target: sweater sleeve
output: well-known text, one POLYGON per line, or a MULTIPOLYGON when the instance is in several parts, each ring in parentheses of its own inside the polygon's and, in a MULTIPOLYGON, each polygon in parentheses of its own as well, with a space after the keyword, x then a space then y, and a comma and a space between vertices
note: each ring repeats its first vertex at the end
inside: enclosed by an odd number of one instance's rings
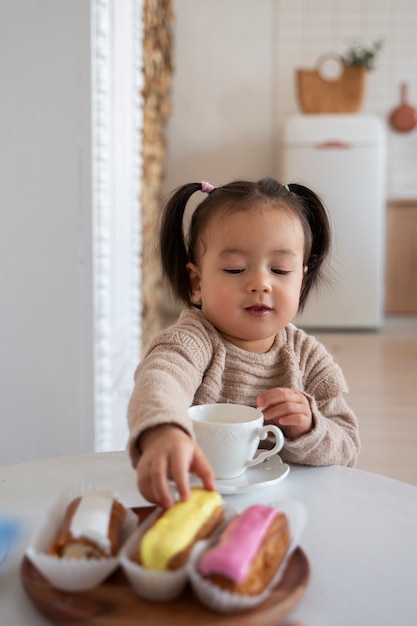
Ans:
POLYGON ((165 332, 153 342, 136 371, 134 388, 128 404, 128 419, 129 433, 128 449, 133 467, 137 465, 139 454, 137 443, 138 437, 144 430, 161 424, 172 423, 178 425, 192 436, 187 410, 192 404, 195 392, 200 384, 211 355, 210 343, 200 331, 200 337, 194 332, 179 328, 165 332))
POLYGON ((354 413, 347 403, 344 396, 348 390, 344 376, 340 368, 323 346, 312 337, 304 335, 303 347, 300 353, 300 366, 303 373, 302 390, 309 402, 313 418, 313 427, 311 431, 293 441, 286 441, 282 456, 289 462, 313 465, 325 465, 336 464, 348 466, 355 466, 360 447, 360 443, 357 419, 354 413))

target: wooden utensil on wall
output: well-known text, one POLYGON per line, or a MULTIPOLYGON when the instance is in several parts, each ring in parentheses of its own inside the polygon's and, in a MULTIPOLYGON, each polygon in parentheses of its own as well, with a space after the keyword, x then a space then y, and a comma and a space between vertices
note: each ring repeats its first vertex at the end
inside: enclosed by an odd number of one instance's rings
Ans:
POLYGON ((399 132, 409 132, 417 126, 417 110, 409 104, 407 100, 408 96, 408 87, 406 83, 401 83, 401 104, 391 112, 389 120, 392 128, 399 132))

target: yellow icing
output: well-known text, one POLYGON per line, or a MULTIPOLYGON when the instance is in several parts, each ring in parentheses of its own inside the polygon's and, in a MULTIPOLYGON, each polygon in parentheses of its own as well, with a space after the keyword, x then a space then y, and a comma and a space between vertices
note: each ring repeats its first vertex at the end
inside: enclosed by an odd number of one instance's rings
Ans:
POLYGON ((167 510, 145 534, 142 539, 140 549, 142 563, 145 568, 159 570, 166 570, 169 562, 172 557, 187 547, 194 538, 203 524, 210 518, 215 509, 221 506, 221 496, 217 493, 197 488, 191 490, 189 499, 185 502, 179 502, 167 510))

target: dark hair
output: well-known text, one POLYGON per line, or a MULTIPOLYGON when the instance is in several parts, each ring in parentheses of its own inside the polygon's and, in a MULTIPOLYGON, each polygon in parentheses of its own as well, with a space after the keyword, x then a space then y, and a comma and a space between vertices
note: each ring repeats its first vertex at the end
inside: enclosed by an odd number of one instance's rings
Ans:
POLYGON ((166 202, 163 209, 160 233, 160 247, 162 267, 172 289, 174 295, 186 304, 191 307, 191 287, 186 266, 189 261, 195 262, 195 251, 203 231, 211 219, 221 211, 232 212, 253 208, 254 204, 264 204, 279 205, 291 211, 298 216, 301 221, 305 236, 304 263, 308 268, 302 284, 299 305, 299 312, 303 309, 309 292, 322 280, 321 270, 330 248, 330 226, 327 212, 320 198, 311 189, 299 184, 284 185, 270 177, 255 182, 239 180, 214 188, 197 206, 192 216, 188 232, 184 234, 184 214, 188 201, 195 192, 202 191, 202 183, 190 183, 177 188, 166 202))

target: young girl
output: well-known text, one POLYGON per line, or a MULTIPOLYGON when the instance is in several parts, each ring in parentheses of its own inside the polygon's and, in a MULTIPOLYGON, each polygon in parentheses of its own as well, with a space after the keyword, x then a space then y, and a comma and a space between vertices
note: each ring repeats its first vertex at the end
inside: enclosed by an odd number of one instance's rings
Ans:
POLYGON ((215 188, 207 182, 186 184, 175 191, 164 207, 160 237, 163 270, 175 294, 186 306, 178 321, 153 340, 135 374, 135 386, 127 409, 130 432, 129 447, 132 463, 136 467, 139 490, 149 500, 168 507, 172 502, 168 479, 173 478, 181 499, 187 499, 189 492, 189 471, 197 474, 206 488, 215 489, 214 475, 203 453, 194 440, 187 409, 194 404, 227 402, 263 407, 265 420, 277 424, 285 434, 285 445, 279 454, 285 462, 315 465, 340 464, 355 465, 359 447, 357 419, 343 398, 347 388, 342 372, 320 342, 289 323, 304 306, 312 288, 320 281, 322 266, 329 252, 330 228, 326 212, 317 194, 299 184, 283 185, 269 177, 257 182, 237 181, 215 188), (207 194, 194 211, 188 233, 184 237, 184 212, 191 195, 202 192, 207 194))

